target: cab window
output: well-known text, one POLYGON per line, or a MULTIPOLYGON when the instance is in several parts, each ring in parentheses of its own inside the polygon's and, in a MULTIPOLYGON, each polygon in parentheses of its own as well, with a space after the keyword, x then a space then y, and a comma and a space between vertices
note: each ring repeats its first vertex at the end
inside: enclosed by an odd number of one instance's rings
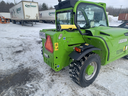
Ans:
POLYGON ((80 14, 78 15, 77 16, 77 24, 82 28, 86 28, 87 22, 87 20, 90 26, 91 27, 106 26, 107 26, 107 21, 105 13, 103 8, 95 5, 89 4, 86 3, 86 4, 81 3, 81 5, 80 3, 77 9, 77 14, 80 14))

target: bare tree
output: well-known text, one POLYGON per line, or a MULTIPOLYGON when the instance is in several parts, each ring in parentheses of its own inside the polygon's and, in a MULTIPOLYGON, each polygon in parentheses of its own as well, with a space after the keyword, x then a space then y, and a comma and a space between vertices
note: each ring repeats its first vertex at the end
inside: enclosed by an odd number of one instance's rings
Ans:
POLYGON ((108 14, 115 16, 119 16, 120 13, 128 13, 128 8, 115 8, 111 6, 109 7, 108 8, 107 6, 106 11, 110 13, 108 14))
POLYGON ((54 9, 52 6, 48 9, 54 9))
POLYGON ((38 4, 39 10, 40 12, 42 9, 42 4, 38 4))

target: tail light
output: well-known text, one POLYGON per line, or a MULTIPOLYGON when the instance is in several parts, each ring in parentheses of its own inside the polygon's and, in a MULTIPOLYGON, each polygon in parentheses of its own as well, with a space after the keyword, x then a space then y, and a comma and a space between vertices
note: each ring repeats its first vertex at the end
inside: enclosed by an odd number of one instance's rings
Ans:
POLYGON ((46 40, 45 47, 46 49, 52 53, 53 53, 53 45, 51 39, 52 38, 48 35, 46 40))
POLYGON ((76 47, 75 46, 75 51, 76 51, 80 53, 81 51, 81 49, 76 47))

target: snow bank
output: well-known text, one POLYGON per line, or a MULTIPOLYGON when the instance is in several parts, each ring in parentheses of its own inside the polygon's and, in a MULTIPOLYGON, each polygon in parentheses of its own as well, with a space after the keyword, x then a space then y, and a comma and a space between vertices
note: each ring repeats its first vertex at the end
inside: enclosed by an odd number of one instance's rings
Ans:
POLYGON ((118 16, 115 17, 111 15, 108 15, 108 19, 110 27, 111 26, 118 26, 122 23, 118 21, 118 16))

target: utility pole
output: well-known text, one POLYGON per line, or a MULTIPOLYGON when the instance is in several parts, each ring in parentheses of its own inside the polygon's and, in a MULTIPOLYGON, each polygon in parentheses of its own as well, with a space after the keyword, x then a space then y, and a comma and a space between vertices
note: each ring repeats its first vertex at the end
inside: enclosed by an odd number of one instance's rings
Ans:
POLYGON ((15 0, 14 1, 14 6, 16 4, 15 0))
POLYGON ((121 4, 119 14, 121 13, 122 6, 121 4))

